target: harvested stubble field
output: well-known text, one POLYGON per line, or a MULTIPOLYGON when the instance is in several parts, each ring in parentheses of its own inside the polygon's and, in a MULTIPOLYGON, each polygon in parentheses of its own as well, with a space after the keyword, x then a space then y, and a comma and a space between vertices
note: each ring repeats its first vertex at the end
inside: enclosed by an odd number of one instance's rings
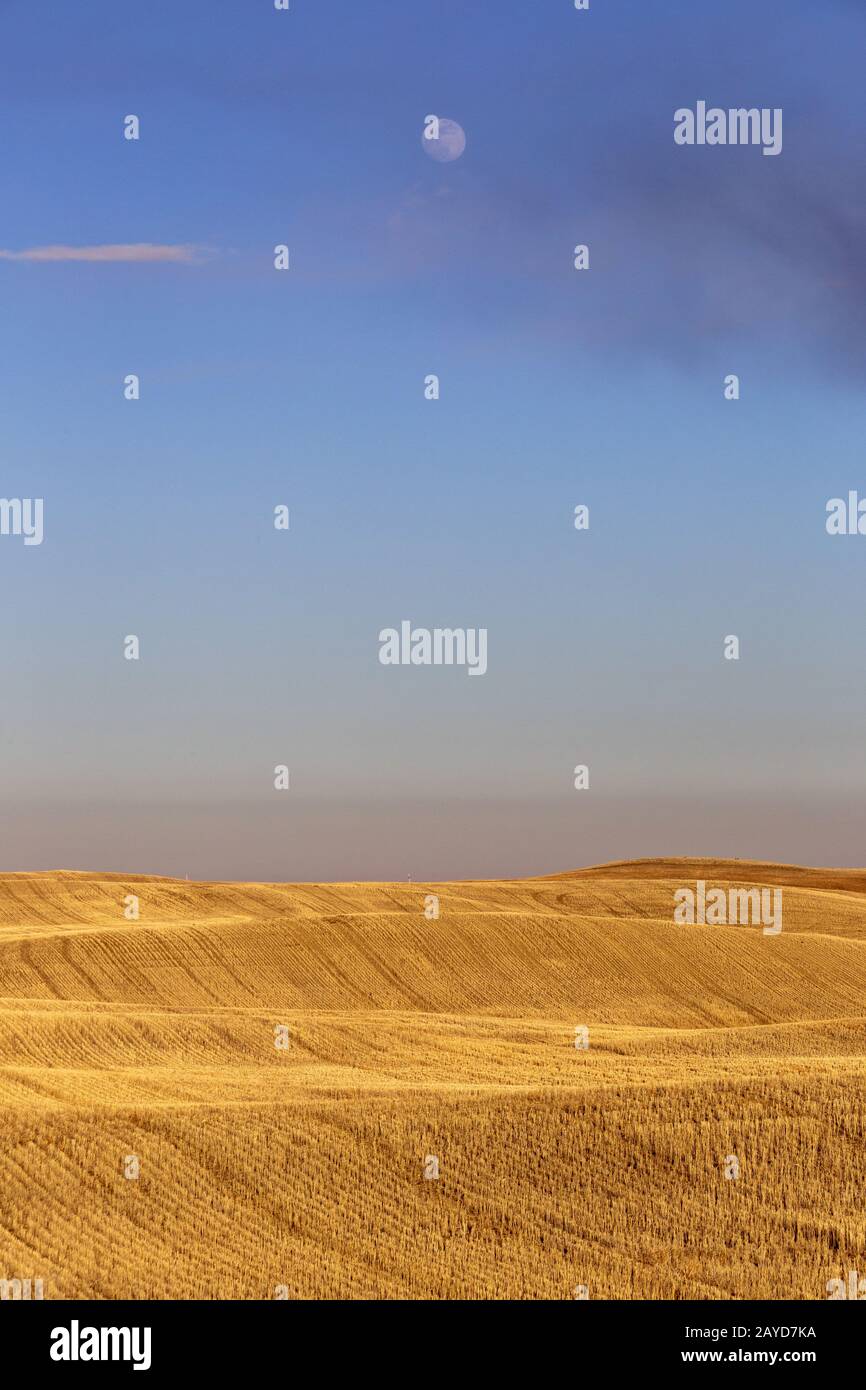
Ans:
POLYGON ((256 885, 75 872, 0 875, 0 1278, 43 1278, 45 1297, 271 1299, 282 1285, 290 1298, 573 1298, 579 1284, 594 1298, 825 1298, 827 1280, 866 1267, 866 1216, 862 1205, 866 1060, 866 870, 820 870, 736 861, 653 860, 610 865, 542 879, 438 884, 256 885), (757 926, 687 926, 673 922, 674 890, 702 878, 714 886, 783 886, 784 931, 770 937, 757 926), (140 920, 123 917, 128 894, 140 898, 140 920), (425 896, 439 896, 439 919, 424 917, 425 896), (426 1156, 439 1158, 439 1179, 424 1180, 426 1156), (589 1028, 589 1050, 574 1047, 577 1027, 589 1028), (274 1046, 277 1026, 288 1028, 288 1048, 274 1046), (739 1162, 739 1178, 724 1176, 729 1155, 739 1162), (140 1163, 138 1179, 124 1176, 131 1155, 140 1163))

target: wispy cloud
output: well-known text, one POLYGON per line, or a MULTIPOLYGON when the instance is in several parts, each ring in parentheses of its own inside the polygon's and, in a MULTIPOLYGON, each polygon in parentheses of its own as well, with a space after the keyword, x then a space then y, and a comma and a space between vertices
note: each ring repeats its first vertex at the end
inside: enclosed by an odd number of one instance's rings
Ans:
POLYGON ((154 263, 196 263, 204 258, 205 248, 190 244, 164 245, 148 243, 83 246, 55 245, 29 248, 17 251, 0 249, 0 259, 41 262, 154 263))

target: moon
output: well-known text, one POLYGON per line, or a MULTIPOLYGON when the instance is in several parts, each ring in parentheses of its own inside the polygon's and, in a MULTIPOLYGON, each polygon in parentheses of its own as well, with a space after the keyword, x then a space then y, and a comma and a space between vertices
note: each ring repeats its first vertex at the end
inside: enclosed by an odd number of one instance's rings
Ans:
POLYGON ((427 138, 426 133, 422 132, 421 141, 426 153, 437 162, 451 162, 460 158, 466 148, 466 135, 459 123, 448 118, 440 117, 439 122, 439 139, 427 138))

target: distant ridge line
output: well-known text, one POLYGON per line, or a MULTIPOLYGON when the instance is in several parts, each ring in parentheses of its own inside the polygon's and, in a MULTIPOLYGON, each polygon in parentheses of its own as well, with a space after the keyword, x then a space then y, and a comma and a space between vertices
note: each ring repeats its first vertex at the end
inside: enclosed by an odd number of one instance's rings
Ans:
MULTIPOLYGON (((806 866, 774 861, 709 857, 671 856, 619 860, 546 874, 496 878, 480 877, 463 879, 421 878, 409 885, 418 891, 426 886, 450 883, 533 883, 620 879, 635 880, 674 880, 685 885, 699 878, 747 884, 767 883, 785 886, 866 893, 866 868, 806 866)), ((323 886, 392 886, 406 889, 404 880, 371 879, 331 880, 295 880, 191 879, 168 875, 102 870, 53 869, 28 871, 0 871, 0 882, 57 879, 83 882, 106 881, 179 885, 188 888, 253 884, 264 887, 323 886)))

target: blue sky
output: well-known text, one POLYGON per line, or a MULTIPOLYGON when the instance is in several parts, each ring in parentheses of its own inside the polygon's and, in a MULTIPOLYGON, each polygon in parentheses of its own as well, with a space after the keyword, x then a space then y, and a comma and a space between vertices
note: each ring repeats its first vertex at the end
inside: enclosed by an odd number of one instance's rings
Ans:
POLYGON ((863 458, 866 303, 862 57, 866 18, 855 3, 628 3, 437 4, 295 0, 285 14, 265 0, 154 2, 138 9, 92 0, 82 8, 0 4, 0 252, 137 244, 199 248, 177 264, 0 259, 0 494, 45 499, 45 543, 0 537, 2 868, 97 867, 236 878, 438 877, 539 872, 634 854, 709 853, 847 863, 862 861, 865 538, 826 536, 826 500, 866 486, 863 458), (377 632, 406 618, 421 626, 487 627, 489 672, 381 667, 377 632), (674 146, 673 111, 696 103, 783 108, 784 151, 674 146), (420 134, 431 111, 463 125, 467 151, 450 165, 427 159, 420 134), (292 791, 273 792, 274 764, 291 766, 292 791), (575 763, 590 764, 590 792, 571 790, 575 763), (125 634, 140 635, 142 661, 123 661, 125 634), (590 272, 571 268, 575 243, 590 245, 590 272), (725 634, 741 637, 740 662, 721 659, 725 634), (289 534, 270 525, 276 503, 291 507, 289 534), (292 270, 274 271, 273 247, 290 245, 292 270), (140 374, 141 400, 123 400, 123 377, 140 374), (575 504, 590 505, 590 531, 573 531, 575 504), (741 400, 723 400, 727 373, 741 376, 741 400), (140 141, 122 138, 127 113, 141 117, 140 141), (424 401, 423 379, 440 375, 441 400, 424 401))

